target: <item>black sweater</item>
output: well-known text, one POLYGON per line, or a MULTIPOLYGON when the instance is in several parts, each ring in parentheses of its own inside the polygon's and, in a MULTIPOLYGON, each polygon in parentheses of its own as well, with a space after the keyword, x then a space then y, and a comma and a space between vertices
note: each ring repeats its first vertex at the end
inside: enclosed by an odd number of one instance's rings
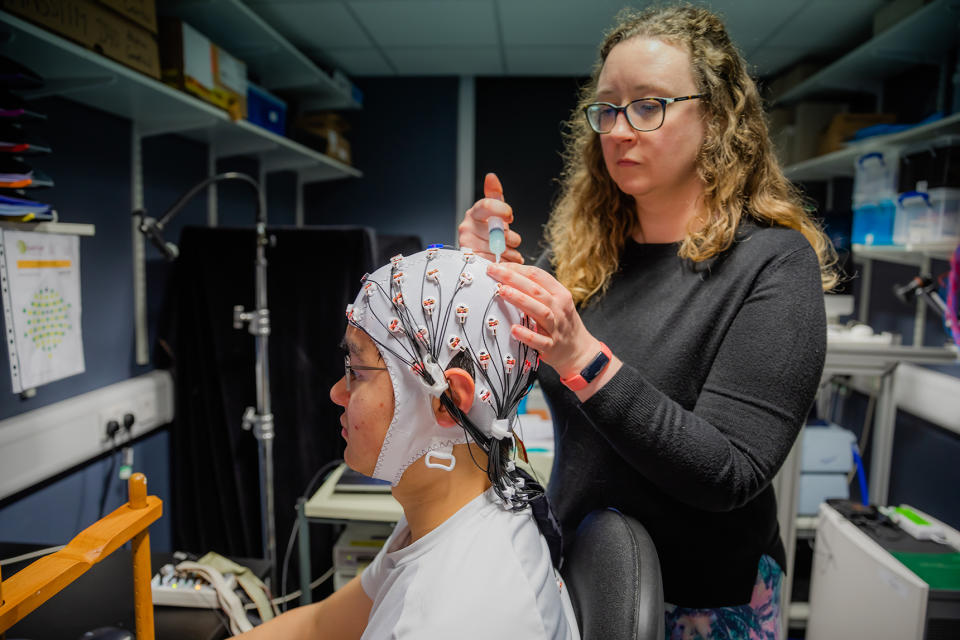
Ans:
MULTIPOLYGON (((661 561, 665 601, 685 607, 729 606, 749 603, 761 554, 769 554, 784 568, 785 560, 771 481, 790 450, 815 396, 822 371, 826 346, 825 314, 816 254, 801 233, 782 228, 761 228, 745 223, 730 250, 704 263, 695 264, 677 257, 678 244, 639 244, 629 239, 621 255, 620 268, 606 294, 580 311, 586 327, 625 363, 619 372, 584 404, 562 385, 555 371, 544 365, 539 376, 555 422, 557 447, 548 493, 568 540, 585 514, 600 507, 614 507, 638 519, 652 535, 661 561)), ((537 264, 549 269, 545 254, 537 264)))

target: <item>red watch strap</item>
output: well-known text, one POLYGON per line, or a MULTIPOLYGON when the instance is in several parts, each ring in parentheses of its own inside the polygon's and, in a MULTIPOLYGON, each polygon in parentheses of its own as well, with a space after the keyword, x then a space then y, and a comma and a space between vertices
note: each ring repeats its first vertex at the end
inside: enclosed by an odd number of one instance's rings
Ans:
POLYGON ((605 343, 601 341, 599 343, 601 351, 597 355, 581 372, 568 378, 561 378, 561 382, 572 391, 577 391, 586 387, 591 381, 586 380, 582 375, 601 354, 607 357, 607 362, 602 369, 595 374, 594 379, 607 367, 612 360, 612 353, 605 343))

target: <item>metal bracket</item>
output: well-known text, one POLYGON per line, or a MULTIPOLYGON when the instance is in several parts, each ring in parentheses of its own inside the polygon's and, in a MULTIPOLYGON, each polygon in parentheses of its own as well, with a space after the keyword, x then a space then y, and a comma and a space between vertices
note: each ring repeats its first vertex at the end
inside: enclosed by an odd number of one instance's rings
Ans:
POLYGON ((241 304, 234 306, 233 321, 233 327, 241 330, 246 322, 249 334, 256 336, 266 336, 271 334, 270 328, 269 311, 268 309, 257 310, 246 312, 241 304))
POLYGON ((242 418, 241 425, 243 429, 248 431, 252 429, 254 437, 258 440, 266 440, 273 439, 274 435, 273 422, 273 416, 271 413, 263 414, 259 414, 254 407, 247 407, 242 418))

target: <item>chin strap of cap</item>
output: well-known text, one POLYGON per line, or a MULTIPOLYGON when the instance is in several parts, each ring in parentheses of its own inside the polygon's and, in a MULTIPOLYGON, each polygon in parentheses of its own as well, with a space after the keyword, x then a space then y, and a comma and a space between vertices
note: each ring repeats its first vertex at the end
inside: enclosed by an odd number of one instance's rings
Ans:
POLYGON ((448 445, 439 449, 428 452, 424 457, 424 462, 427 467, 435 469, 439 469, 450 472, 456 467, 456 459, 452 452, 453 445, 448 445), (446 460, 447 464, 434 461, 435 459, 446 460))

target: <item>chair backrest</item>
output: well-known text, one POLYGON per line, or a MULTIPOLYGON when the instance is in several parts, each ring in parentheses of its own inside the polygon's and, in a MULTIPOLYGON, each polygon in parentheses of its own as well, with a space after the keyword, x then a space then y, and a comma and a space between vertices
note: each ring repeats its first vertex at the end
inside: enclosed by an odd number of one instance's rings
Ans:
POLYGON ((662 640, 664 636, 664 610, 662 582, 658 557, 650 536, 638 521, 613 509, 601 509, 588 514, 581 523, 565 557, 563 576, 569 589, 583 640, 662 640))
POLYGON ((146 477, 141 473, 134 473, 129 480, 129 497, 128 502, 82 531, 61 550, 37 560, 8 579, 0 581, 0 638, 14 624, 48 600, 97 563, 128 541, 132 541, 133 577, 136 633, 137 640, 154 640, 153 606, 150 581, 152 577, 148 526, 162 515, 162 501, 155 496, 148 496, 146 492, 146 477))

